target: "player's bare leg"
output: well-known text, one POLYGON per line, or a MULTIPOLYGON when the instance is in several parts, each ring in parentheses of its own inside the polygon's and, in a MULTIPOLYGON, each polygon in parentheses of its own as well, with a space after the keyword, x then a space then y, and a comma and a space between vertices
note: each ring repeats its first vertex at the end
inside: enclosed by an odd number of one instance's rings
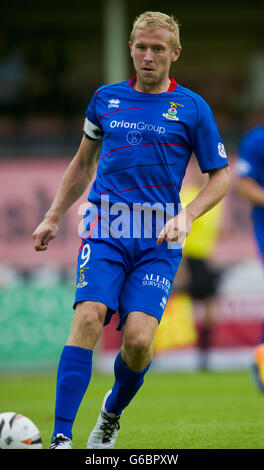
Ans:
POLYGON ((153 344, 158 325, 158 320, 154 317, 138 311, 130 313, 127 318, 124 329, 124 336, 121 354, 124 361, 129 368, 134 371, 137 372, 145 368, 152 360, 152 354, 153 344))
POLYGON ((106 313, 107 307, 103 303, 91 301, 84 301, 77 304, 72 326, 72 330, 68 339, 67 344, 68 345, 89 349, 93 349, 97 342, 100 337, 102 331, 106 313))
POLYGON ((129 314, 125 324, 122 350, 118 355, 115 361, 115 382, 113 388, 105 395, 103 403, 97 422, 90 435, 88 440, 87 447, 91 449, 109 449, 114 447, 118 435, 120 417, 125 407, 127 406, 143 384, 145 374, 149 368, 152 357, 152 349, 155 336, 158 325, 158 320, 154 317, 141 312, 136 311, 129 314))

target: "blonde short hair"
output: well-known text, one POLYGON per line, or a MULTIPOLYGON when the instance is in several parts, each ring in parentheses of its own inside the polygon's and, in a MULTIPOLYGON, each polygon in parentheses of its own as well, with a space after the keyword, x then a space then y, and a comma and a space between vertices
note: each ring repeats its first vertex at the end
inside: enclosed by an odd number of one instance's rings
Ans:
POLYGON ((172 16, 159 12, 147 11, 138 16, 135 20, 133 26, 131 33, 130 38, 131 43, 133 43, 135 30, 138 29, 145 29, 154 30, 160 28, 165 28, 171 32, 172 40, 172 46, 174 50, 178 49, 181 46, 180 41, 179 28, 179 24, 177 20, 172 16))

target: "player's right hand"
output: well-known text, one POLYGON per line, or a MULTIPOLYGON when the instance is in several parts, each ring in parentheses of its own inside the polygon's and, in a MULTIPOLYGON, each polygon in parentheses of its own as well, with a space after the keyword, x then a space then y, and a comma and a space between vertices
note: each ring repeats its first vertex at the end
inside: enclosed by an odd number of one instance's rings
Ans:
POLYGON ((50 241, 55 238, 58 232, 58 224, 44 219, 38 226, 35 230, 32 235, 32 237, 34 241, 34 249, 37 251, 43 251, 47 250, 49 241, 50 241))

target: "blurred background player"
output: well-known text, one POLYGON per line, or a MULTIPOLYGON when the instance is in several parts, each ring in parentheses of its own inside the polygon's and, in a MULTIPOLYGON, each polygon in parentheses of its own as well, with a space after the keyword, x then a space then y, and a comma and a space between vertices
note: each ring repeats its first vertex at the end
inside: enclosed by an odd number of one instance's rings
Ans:
MULTIPOLYGON (((263 264, 264 262, 264 119, 262 114, 261 119, 262 123, 249 130, 240 141, 239 149, 238 170, 238 177, 236 185, 237 190, 240 196, 251 204, 252 208, 252 221, 258 253, 263 264)), ((264 321, 263 321, 258 345, 254 348, 254 356, 253 371, 255 380, 261 391, 264 391, 264 321)))
MULTIPOLYGON (((199 367, 206 370, 208 366, 208 354, 210 350, 212 331, 215 313, 215 298, 219 285, 221 274, 221 270, 213 265, 210 259, 219 237, 223 212, 223 205, 221 201, 209 211, 198 219, 194 221, 191 231, 185 242, 183 249, 182 272, 184 272, 182 289, 188 293, 194 302, 201 302, 203 308, 202 317, 198 326, 199 367)), ((183 204, 189 204, 197 195, 207 180, 206 176, 202 175, 194 158, 190 160, 190 167, 192 178, 192 182, 183 186, 181 193, 181 200, 183 204)))

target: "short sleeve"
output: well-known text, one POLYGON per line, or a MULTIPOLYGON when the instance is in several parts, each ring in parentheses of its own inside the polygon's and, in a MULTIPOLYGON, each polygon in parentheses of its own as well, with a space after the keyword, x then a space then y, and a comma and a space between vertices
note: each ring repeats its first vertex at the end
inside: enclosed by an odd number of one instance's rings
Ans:
POLYGON ((195 131, 193 149, 199 164, 200 168, 203 173, 216 169, 222 168, 229 165, 224 145, 221 139, 216 122, 210 107, 201 97, 197 103, 197 121, 195 131))
POLYGON ((92 140, 99 140, 101 139, 103 135, 103 131, 101 127, 100 123, 97 117, 96 110, 97 92, 95 92, 85 112, 86 118, 85 118, 83 130, 87 138, 91 139, 92 140))

